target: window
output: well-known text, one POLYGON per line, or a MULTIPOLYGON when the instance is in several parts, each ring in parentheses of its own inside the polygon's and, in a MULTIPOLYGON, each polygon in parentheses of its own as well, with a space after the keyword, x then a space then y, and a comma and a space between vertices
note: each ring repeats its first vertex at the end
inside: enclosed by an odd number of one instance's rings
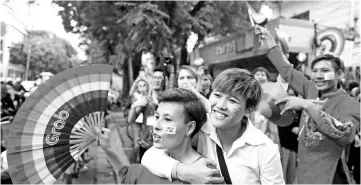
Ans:
POLYGON ((10 69, 8 71, 8 77, 13 77, 14 75, 14 71, 10 69))
POLYGON ((4 22, 0 22, 0 37, 4 36, 6 33, 6 24, 4 22))
POLYGON ((296 15, 290 18, 298 19, 309 20, 310 20, 309 11, 305 11, 307 12, 304 12, 300 14, 296 15))
POLYGON ((3 40, 0 36, 0 63, 4 62, 3 61, 3 40))

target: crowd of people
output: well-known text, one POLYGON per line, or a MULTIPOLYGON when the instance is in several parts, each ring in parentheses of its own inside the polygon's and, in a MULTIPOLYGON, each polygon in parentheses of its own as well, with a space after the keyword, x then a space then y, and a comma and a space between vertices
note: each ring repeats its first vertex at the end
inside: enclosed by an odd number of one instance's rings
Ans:
MULTIPOLYGON (((15 80, 1 81, 1 110, 0 115, 1 121, 1 125, 3 128, 5 124, 10 124, 12 121, 17 111, 25 100, 25 96, 23 94, 27 92, 21 84, 21 80, 18 78, 15 80)), ((6 147, 5 132, 2 127, 1 132, 2 137, 1 140, 1 177, 1 184, 12 184, 10 176, 8 172, 8 166, 6 154, 6 147)))
POLYGON ((1 115, 2 121, 9 120, 10 118, 15 116, 16 112, 20 107, 25 100, 25 93, 28 92, 23 86, 21 83, 21 79, 17 78, 16 80, 2 81, 1 82, 1 115))
POLYGON ((341 59, 330 54, 318 56, 312 61, 310 77, 294 68, 287 59, 288 53, 277 43, 266 28, 256 26, 255 34, 260 35, 269 48, 268 58, 280 74, 275 82, 270 81, 268 69, 260 67, 251 72, 247 70, 234 68, 225 70, 213 80, 211 75, 199 70, 199 66, 181 66, 176 75, 176 87, 165 89, 165 84, 169 81, 163 70, 155 67, 155 57, 148 53, 142 61, 144 67, 131 88, 132 105, 129 112, 128 121, 133 130, 133 142, 137 157, 129 162, 118 156, 110 147, 107 133, 98 132, 101 142, 101 146, 108 155, 110 161, 122 182, 128 184, 139 183, 143 184, 156 183, 187 183, 290 184, 335 184, 360 183, 359 169, 360 157, 360 102, 359 83, 353 81, 347 84, 343 81, 345 68, 341 59))
MULTIPOLYGON (((128 156, 129 162, 110 149, 109 130, 97 131, 100 140, 99 144, 103 148, 122 183, 131 184, 212 183, 245 184, 345 184, 353 182, 360 183, 360 89, 359 80, 347 83, 343 81, 345 68, 341 59, 331 54, 317 56, 311 63, 311 76, 295 69, 288 61, 288 54, 280 42, 278 44, 266 28, 255 25, 255 34, 260 36, 269 49, 267 56, 279 73, 276 83, 270 80, 270 75, 267 69, 259 67, 251 71, 235 68, 227 69, 214 78, 200 66, 181 65, 176 75, 172 69, 168 75, 163 66, 157 67, 154 54, 147 53, 142 56, 142 68, 137 79, 133 83, 129 93, 132 102, 127 119, 131 127, 134 153, 128 156), (171 81, 177 81, 174 86, 171 81)), ((26 91, 19 81, 1 84, 1 118, 13 116, 25 99, 23 95, 26 91)), ((2 176, 7 171, 3 156, 1 164, 2 176)))

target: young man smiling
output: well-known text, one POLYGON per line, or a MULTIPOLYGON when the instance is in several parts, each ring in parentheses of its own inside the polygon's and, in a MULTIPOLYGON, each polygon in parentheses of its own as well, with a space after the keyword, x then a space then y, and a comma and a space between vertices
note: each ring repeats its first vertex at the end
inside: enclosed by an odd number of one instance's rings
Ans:
POLYGON ((281 52, 270 33, 266 28, 259 26, 255 26, 255 33, 260 35, 270 49, 268 57, 281 75, 297 93, 306 99, 291 96, 280 100, 275 104, 285 103, 285 107, 281 114, 289 110, 303 110, 300 125, 298 152, 298 164, 296 178, 296 183, 301 184, 345 184, 350 183, 350 178, 345 162, 344 152, 354 139, 355 135, 360 129, 360 104, 355 100, 349 96, 339 83, 343 75, 344 68, 343 63, 338 57, 328 54, 319 56, 314 59, 311 64, 311 80, 307 79, 302 72, 295 70, 288 62, 286 58, 281 52))
POLYGON ((212 87, 213 91, 206 106, 209 113, 207 121, 198 134, 194 137, 193 142, 197 147, 197 151, 210 160, 203 159, 192 164, 183 164, 169 157, 165 151, 154 148, 149 149, 143 157, 142 164, 155 174, 169 179, 176 178, 193 184, 214 183, 223 183, 224 181, 228 184, 232 183, 237 184, 284 184, 283 175, 278 147, 266 136, 259 130, 255 128, 248 119, 247 115, 255 110, 261 99, 262 93, 262 89, 260 85, 248 71, 234 68, 226 70, 216 77, 212 87), (220 168, 223 177, 218 176, 220 168))

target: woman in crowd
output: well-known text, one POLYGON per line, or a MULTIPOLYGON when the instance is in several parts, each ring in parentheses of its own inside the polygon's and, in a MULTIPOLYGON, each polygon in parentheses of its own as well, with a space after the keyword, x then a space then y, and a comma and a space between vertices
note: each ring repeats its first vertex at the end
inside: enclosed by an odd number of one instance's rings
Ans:
POLYGON ((177 83, 179 88, 189 89, 196 90, 198 86, 199 78, 197 74, 195 69, 193 67, 186 65, 184 65, 179 68, 179 71, 177 79, 177 83))
POLYGON ((133 146, 134 150, 133 155, 131 158, 131 162, 136 163, 141 159, 142 155, 146 149, 150 147, 151 137, 150 132, 151 126, 147 125, 151 123, 149 123, 148 116, 153 113, 152 110, 153 106, 149 106, 154 103, 153 102, 151 97, 151 93, 152 89, 148 81, 141 77, 139 77, 133 84, 129 94, 132 98, 133 102, 130 109, 128 117, 128 121, 131 125, 133 136, 133 146))
POLYGON ((212 87, 213 80, 212 76, 210 74, 206 74, 204 75, 203 76, 201 80, 199 92, 206 98, 208 99, 209 98, 212 91, 211 85, 212 87))
POLYGON ((145 79, 141 78, 138 78, 133 84, 131 89, 129 93, 132 98, 133 103, 143 96, 147 97, 148 96, 150 95, 150 91, 149 84, 145 79))
POLYGON ((303 112, 301 117, 298 150, 298 157, 299 161, 296 174, 296 183, 303 184, 345 184, 350 183, 349 173, 345 163, 345 151, 353 141, 356 133, 360 131, 360 106, 358 102, 347 94, 345 90, 341 88, 339 82, 343 76, 344 67, 343 63, 339 58, 329 54, 319 56, 314 59, 311 64, 311 80, 307 79, 302 72, 295 70, 282 53, 281 50, 270 33, 266 28, 256 25, 255 30, 255 34, 259 35, 264 41, 265 45, 270 49, 267 56, 272 63, 281 75, 296 92, 301 95, 304 99, 290 96, 280 100, 275 104, 284 104, 285 107, 280 114, 293 110, 302 110, 303 112))
MULTIPOLYGON (((200 129, 206 120, 206 110, 202 103, 194 93, 186 89, 175 88, 162 92, 159 96, 159 105, 155 115, 157 121, 153 126, 153 146, 159 149, 163 149, 168 151, 171 157, 189 165, 204 157, 191 147, 191 139, 200 129)), ((103 135, 100 130, 96 130, 99 137, 99 144, 108 156, 111 163, 121 179, 121 182, 125 184, 179 184, 183 182, 177 181, 169 182, 168 179, 159 177, 153 174, 147 169, 140 164, 136 164, 129 166, 123 166, 127 162, 122 162, 114 151, 110 147, 109 134, 109 130, 105 130, 103 135)))

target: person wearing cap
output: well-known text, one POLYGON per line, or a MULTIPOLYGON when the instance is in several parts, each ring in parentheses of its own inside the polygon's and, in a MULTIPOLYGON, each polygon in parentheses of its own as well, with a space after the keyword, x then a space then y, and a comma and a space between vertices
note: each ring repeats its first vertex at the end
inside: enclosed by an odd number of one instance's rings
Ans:
POLYGON ((277 70, 293 89, 305 99, 290 96, 276 102, 276 104, 283 104, 285 108, 282 110, 281 114, 290 110, 302 110, 303 112, 301 117, 298 150, 298 163, 295 182, 299 184, 344 184, 351 183, 351 179, 345 163, 345 151, 353 141, 356 133, 360 131, 360 105, 354 98, 350 97, 340 85, 339 81, 343 76, 344 66, 342 60, 338 57, 328 54, 318 56, 311 62, 311 80, 307 79, 302 72, 295 70, 284 55, 272 36, 268 30, 264 27, 255 25, 255 34, 260 36, 269 49, 268 57, 277 70))

